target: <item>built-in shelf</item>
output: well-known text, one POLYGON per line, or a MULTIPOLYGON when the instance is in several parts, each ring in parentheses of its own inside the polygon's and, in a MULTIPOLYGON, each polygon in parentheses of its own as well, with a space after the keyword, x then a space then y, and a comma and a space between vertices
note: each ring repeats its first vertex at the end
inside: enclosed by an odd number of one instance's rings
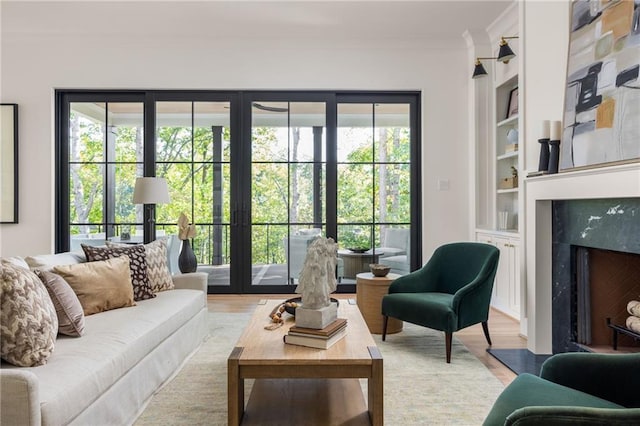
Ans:
POLYGON ((503 127, 512 124, 517 124, 518 116, 518 114, 515 114, 508 118, 501 121, 497 123, 497 127, 503 127))
POLYGON ((517 188, 512 188, 508 189, 498 189, 497 192, 499 194, 513 193, 517 193, 519 189, 517 188))
POLYGON ((513 151, 511 152, 510 152, 497 156, 497 160, 502 160, 511 158, 516 157, 519 155, 519 151, 513 151))

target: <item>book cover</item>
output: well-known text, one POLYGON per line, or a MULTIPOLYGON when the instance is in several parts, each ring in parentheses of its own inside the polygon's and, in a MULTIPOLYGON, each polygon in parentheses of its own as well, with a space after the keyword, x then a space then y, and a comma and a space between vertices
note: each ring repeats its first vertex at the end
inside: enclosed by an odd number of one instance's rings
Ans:
POLYGON ((327 349, 343 338, 346 334, 346 327, 328 339, 321 339, 310 337, 303 336, 289 335, 289 334, 284 336, 284 342, 287 344, 323 349, 327 349))
POLYGON ((335 334, 339 332, 347 326, 346 321, 343 325, 333 331, 329 334, 328 335, 320 334, 312 334, 304 332, 300 332, 293 330, 289 330, 288 334, 290 335, 307 337, 319 339, 325 339, 325 340, 330 338, 335 334))
POLYGON ((289 331, 292 332, 311 335, 329 336, 344 326, 345 326, 347 321, 346 318, 337 318, 337 319, 325 327, 321 329, 315 329, 302 327, 292 326, 289 331))

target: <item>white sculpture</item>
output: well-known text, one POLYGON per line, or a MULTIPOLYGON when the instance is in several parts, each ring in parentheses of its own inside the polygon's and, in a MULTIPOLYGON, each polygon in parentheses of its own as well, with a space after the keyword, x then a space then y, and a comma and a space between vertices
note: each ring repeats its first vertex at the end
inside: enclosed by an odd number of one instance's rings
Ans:
POLYGON ((335 273, 336 269, 337 253, 337 245, 332 238, 328 238, 318 237, 309 245, 303 268, 299 277, 299 284, 295 291, 302 295, 302 306, 306 309, 320 309, 330 306, 330 294, 336 290, 337 286, 335 273))

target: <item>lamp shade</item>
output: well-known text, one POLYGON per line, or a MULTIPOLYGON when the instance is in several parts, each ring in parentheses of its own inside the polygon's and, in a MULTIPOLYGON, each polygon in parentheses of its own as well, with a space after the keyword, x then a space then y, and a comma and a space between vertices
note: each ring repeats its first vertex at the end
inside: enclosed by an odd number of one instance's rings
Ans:
POLYGON ((170 201, 167 182, 164 178, 156 177, 138 177, 136 179, 133 196, 133 204, 162 204, 169 203, 170 201))
POLYGON ((483 77, 487 75, 487 71, 486 70, 480 61, 481 60, 477 60, 475 64, 475 67, 473 72, 472 79, 477 79, 475 78, 483 77))
POLYGON ((506 64, 513 58, 515 57, 515 54, 506 41, 506 40, 503 39, 500 44, 498 58, 497 56, 497 61, 502 62, 506 64))

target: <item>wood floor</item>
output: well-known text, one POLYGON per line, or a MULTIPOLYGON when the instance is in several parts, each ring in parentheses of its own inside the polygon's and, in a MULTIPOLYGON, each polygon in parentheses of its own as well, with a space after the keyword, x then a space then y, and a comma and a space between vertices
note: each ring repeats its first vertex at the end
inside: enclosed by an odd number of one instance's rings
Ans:
MULTIPOLYGON (((454 336, 462 342, 503 384, 507 385, 516 377, 514 373, 485 351, 488 346, 483 333, 481 325, 477 324, 455 333, 454 336)), ((519 325, 517 321, 495 309, 491 309, 488 324, 494 349, 508 349, 527 348, 527 340, 519 336, 519 325)), ((291 295, 271 295, 208 295, 208 307, 211 312, 242 313, 252 313, 259 299, 286 299, 292 297, 291 295)), ((340 294, 331 296, 341 299, 355 298, 356 294, 340 294)))

